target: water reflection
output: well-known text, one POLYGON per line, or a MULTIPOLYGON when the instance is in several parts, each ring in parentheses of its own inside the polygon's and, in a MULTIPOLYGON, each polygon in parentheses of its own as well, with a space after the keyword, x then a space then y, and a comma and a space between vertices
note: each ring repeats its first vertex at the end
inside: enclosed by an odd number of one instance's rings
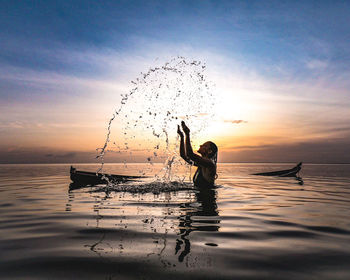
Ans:
POLYGON ((69 191, 68 194, 68 201, 67 201, 65 210, 66 212, 70 212, 72 209, 72 203, 74 200, 74 193, 69 191))
POLYGON ((218 231, 219 227, 220 219, 211 217, 218 217, 217 202, 216 204, 217 193, 216 189, 203 189, 195 191, 196 199, 198 204, 186 203, 179 207, 185 210, 183 212, 178 218, 179 222, 178 229, 179 227, 179 238, 176 239, 175 255, 178 255, 178 261, 183 262, 184 258, 189 254, 191 249, 191 245, 189 236, 191 232, 196 231, 218 231))
POLYGON ((298 177, 295 177, 299 185, 304 185, 304 181, 303 181, 302 177, 296 176, 298 177))
MULTIPOLYGON (((147 239, 147 234, 144 230, 149 227, 151 231, 151 242, 143 245, 147 258, 153 255, 158 256, 163 264, 165 260, 161 257, 169 257, 169 250, 174 252, 178 262, 183 262, 185 258, 191 251, 191 242, 190 233, 197 231, 204 231, 215 232, 219 230, 220 226, 220 222, 217 205, 217 191, 214 187, 213 189, 192 190, 187 197, 187 201, 183 203, 179 203, 178 198, 179 193, 174 192, 164 194, 164 200, 160 203, 149 201, 144 204, 142 195, 138 198, 134 198, 135 202, 128 202, 133 204, 142 204, 139 211, 136 216, 136 222, 131 213, 125 214, 130 210, 128 205, 122 206, 123 210, 123 214, 119 224, 127 225, 122 229, 114 227, 119 225, 114 222, 120 218, 116 215, 120 213, 117 208, 125 203, 117 199, 117 195, 114 196, 109 193, 104 193, 103 190, 98 194, 94 191, 93 195, 94 201, 91 201, 90 207, 93 207, 95 223, 94 228, 86 231, 87 236, 81 236, 85 239, 93 238, 90 243, 83 246, 102 257, 101 252, 108 248, 115 253, 122 247, 127 252, 129 243, 137 243, 141 240, 136 239, 131 241, 131 238, 125 236, 135 234, 131 227, 135 227, 138 232, 142 226, 144 235, 147 239), (162 216, 152 216, 151 212, 153 207, 161 207, 162 216), (114 198, 118 200, 118 207, 113 209, 113 207, 109 208, 105 205, 111 205, 114 198), (114 229, 107 228, 105 223, 110 224, 112 221, 114 229), (102 214, 106 209, 113 215, 106 215, 102 214), (144 212, 148 213, 148 218, 144 219, 144 212), (119 238, 117 246, 112 244, 119 238), (168 244, 175 247, 167 248, 168 244), (107 233, 113 232, 112 236, 107 233)), ((75 193, 70 190, 68 193, 68 200, 66 206, 66 211, 72 212, 72 205, 74 205, 75 193)), ((206 245, 216 246, 218 244, 210 243, 206 245)), ((105 251, 103 257, 107 257, 107 252, 105 251)))

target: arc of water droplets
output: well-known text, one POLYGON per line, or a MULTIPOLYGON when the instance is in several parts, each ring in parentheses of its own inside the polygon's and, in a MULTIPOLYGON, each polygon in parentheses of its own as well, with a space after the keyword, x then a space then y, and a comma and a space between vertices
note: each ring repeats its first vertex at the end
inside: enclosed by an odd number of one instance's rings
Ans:
MULTIPOLYGON (((130 83, 134 86, 128 93, 122 94, 119 108, 113 114, 111 119, 109 120, 105 142, 102 148, 97 148, 98 155, 97 156, 101 161, 101 166, 97 172, 103 172, 104 159, 110 139, 113 120, 118 116, 123 117, 122 112, 131 97, 137 98, 133 104, 137 104, 142 99, 143 105, 150 104, 145 112, 134 119, 133 127, 131 126, 133 109, 123 116, 128 118, 127 124, 123 127, 124 133, 124 143, 125 151, 129 149, 127 139, 127 131, 136 127, 141 126, 151 131, 152 136, 160 140, 161 136, 165 136, 165 152, 167 156, 166 164, 162 170, 166 174, 162 177, 170 181, 171 175, 171 168, 173 163, 177 161, 177 151, 169 151, 169 135, 167 129, 174 129, 170 127, 174 121, 178 122, 178 117, 187 120, 192 119, 196 120, 197 130, 200 131, 207 125, 206 121, 200 122, 198 118, 201 115, 208 115, 208 120, 213 110, 210 105, 214 106, 214 99, 209 86, 210 82, 206 81, 204 70, 207 68, 202 62, 193 60, 188 62, 184 57, 178 56, 163 65, 159 67, 150 68, 146 73, 141 73, 141 77, 130 83), (185 90, 190 92, 185 93, 185 99, 181 94, 185 90), (179 112, 184 112, 184 116, 178 116, 179 112), (157 120, 160 124, 160 127, 156 127, 157 120)), ((148 162, 152 165, 152 158, 158 157, 158 152, 153 151, 153 156, 147 157, 148 162)), ((154 146, 154 150, 159 150, 161 145, 160 141, 154 146)), ((178 140, 175 144, 175 149, 178 149, 178 140)), ((196 131, 191 130, 191 134, 195 135, 196 131)))

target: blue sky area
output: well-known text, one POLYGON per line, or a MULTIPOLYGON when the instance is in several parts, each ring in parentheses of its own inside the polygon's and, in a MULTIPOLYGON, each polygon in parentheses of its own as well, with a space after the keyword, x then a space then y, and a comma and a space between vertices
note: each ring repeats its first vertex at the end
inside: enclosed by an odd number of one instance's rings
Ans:
POLYGON ((0 28, 2 42, 0 46, 1 64, 41 70, 61 71, 78 74, 91 71, 95 75, 94 69, 85 68, 81 65, 67 64, 46 56, 43 50, 70 49, 77 50, 106 48, 124 52, 140 52, 143 47, 134 43, 143 40, 145 44, 156 42, 172 44, 185 44, 195 48, 204 49, 238 57, 262 71, 266 71, 264 65, 278 63, 285 66, 297 76, 304 77, 309 72, 303 61, 312 59, 324 61, 331 65, 334 74, 348 69, 350 58, 348 45, 350 38, 350 2, 346 1, 1 1, 0 28))

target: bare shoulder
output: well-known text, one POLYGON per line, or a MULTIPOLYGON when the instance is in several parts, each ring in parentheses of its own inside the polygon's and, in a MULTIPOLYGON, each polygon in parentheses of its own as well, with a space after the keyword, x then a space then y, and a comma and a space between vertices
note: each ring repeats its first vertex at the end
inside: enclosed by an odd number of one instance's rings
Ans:
POLYGON ((193 154, 192 160, 199 166, 201 166, 210 169, 215 169, 216 167, 215 163, 211 160, 203 157, 196 154, 193 154))

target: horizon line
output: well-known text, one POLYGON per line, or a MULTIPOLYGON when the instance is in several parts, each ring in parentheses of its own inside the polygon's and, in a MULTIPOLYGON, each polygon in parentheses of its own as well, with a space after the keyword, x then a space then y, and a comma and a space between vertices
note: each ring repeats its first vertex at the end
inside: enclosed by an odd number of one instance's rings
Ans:
MULTIPOLYGON (((21 162, 23 163, 0 163, 0 165, 85 165, 83 164, 90 165, 101 165, 101 163, 85 162, 57 163, 59 162, 53 163, 55 162, 47 163, 34 163, 36 162, 31 163, 25 162, 26 163, 21 162)), ((292 162, 218 162, 218 164, 294 164, 299 163, 294 161, 292 162)), ((332 164, 336 165, 345 164, 350 164, 350 162, 301 162, 304 164, 332 164)), ((114 163, 104 163, 104 165, 121 164, 119 165, 138 164, 150 164, 149 162, 134 162, 126 163, 120 162, 116 162, 114 163)), ((152 164, 163 164, 165 163, 159 162, 153 162, 152 164)))

